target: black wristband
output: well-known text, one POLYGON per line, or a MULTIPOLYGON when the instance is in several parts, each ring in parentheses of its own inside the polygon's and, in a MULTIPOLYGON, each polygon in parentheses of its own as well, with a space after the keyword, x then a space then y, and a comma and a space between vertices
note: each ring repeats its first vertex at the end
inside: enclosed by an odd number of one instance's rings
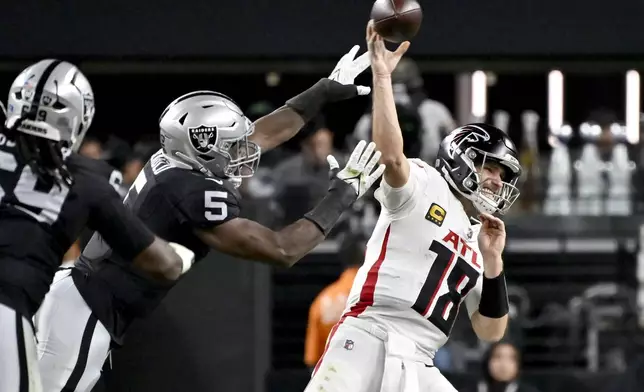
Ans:
POLYGON ((286 105, 297 112, 301 116, 305 122, 308 122, 318 114, 324 105, 328 102, 332 102, 350 98, 357 95, 357 88, 353 85, 344 85, 326 78, 319 80, 316 84, 298 95, 286 101, 286 105))
POLYGON ((356 193, 352 187, 343 181, 336 178, 331 182, 331 186, 326 196, 310 211, 304 215, 304 218, 316 224, 326 237, 333 228, 345 210, 352 206, 357 198, 356 193))
POLYGON ((509 310, 509 305, 505 275, 503 270, 500 275, 494 278, 487 278, 483 275, 482 292, 478 311, 483 316, 490 318, 500 318, 508 314, 509 310))

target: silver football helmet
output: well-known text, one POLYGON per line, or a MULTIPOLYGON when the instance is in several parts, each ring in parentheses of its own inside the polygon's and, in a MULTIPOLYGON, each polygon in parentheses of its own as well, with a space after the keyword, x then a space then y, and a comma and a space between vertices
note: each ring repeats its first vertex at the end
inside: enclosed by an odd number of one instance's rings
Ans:
POLYGON ((254 130, 253 123, 246 117, 238 106, 229 98, 219 93, 208 91, 197 91, 179 97, 166 108, 160 118, 160 140, 164 154, 181 167, 198 170, 206 175, 235 179, 247 178, 253 175, 258 166, 261 152, 258 145, 247 140, 254 130))
POLYGON ((30 135, 62 143, 67 147, 78 150, 87 131, 91 124, 95 114, 94 95, 90 84, 87 79, 77 67, 67 62, 53 59, 47 59, 27 67, 14 81, 10 89, 7 105, 7 118, 5 126, 30 135))

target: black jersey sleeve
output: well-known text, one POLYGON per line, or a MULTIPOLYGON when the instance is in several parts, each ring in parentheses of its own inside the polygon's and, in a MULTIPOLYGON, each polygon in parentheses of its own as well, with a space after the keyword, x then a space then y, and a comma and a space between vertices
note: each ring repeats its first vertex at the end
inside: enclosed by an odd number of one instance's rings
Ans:
POLYGON ((181 224, 189 225, 194 228, 205 229, 211 228, 222 224, 238 217, 240 213, 239 194, 231 185, 224 181, 210 178, 203 177, 186 184, 189 189, 185 189, 177 205, 176 213, 178 214, 178 219, 181 224))
POLYGON ((121 172, 104 161, 102 160, 94 159, 83 156, 77 153, 73 153, 67 158, 66 162, 72 172, 80 172, 92 174, 108 180, 109 184, 118 191, 123 183, 123 176, 121 172))
MULTIPOLYGON (((73 153, 67 158, 66 162, 73 174, 83 176, 83 179, 88 176, 93 179, 92 184, 97 181, 96 176, 108 181, 109 185, 116 190, 119 195, 123 198, 126 192, 123 186, 123 176, 121 172, 104 161, 83 156, 77 153, 73 153)), ((94 233, 94 229, 90 227, 86 227, 80 234, 78 239, 81 250, 85 248, 94 233)), ((89 192, 93 194, 94 192, 89 192)))
POLYGON ((95 189, 101 196, 90 207, 90 211, 88 225, 92 230, 98 231, 105 241, 122 256, 128 259, 132 259, 153 243, 154 237, 153 233, 135 216, 123 205, 120 197, 112 187, 105 181, 97 181, 95 185, 95 189))

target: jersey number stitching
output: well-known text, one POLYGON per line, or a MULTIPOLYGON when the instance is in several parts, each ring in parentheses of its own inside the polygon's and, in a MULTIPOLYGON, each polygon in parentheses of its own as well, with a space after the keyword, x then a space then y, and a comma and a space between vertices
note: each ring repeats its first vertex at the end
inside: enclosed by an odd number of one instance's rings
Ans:
POLYGON ((121 172, 117 170, 115 170, 111 172, 109 180, 109 184, 118 192, 123 182, 123 177, 121 172))
POLYGON ((455 321, 461 301, 475 285, 479 276, 479 272, 439 241, 433 241, 429 249, 437 254, 418 297, 412 308, 425 317, 448 337, 455 321), (448 291, 437 297, 446 284, 448 291), (451 268, 455 260, 456 264, 451 268), (431 314, 427 314, 431 308, 431 314))
MULTIPOLYGON (((50 224, 56 221, 69 191, 69 187, 57 187, 52 185, 48 187, 41 183, 31 170, 30 166, 25 166, 13 190, 13 194, 18 203, 15 206, 41 222, 45 222, 50 224)), ((0 170, 8 171, 14 173, 18 166, 18 163, 13 155, 4 151, 0 151, 0 170)), ((6 195, 7 190, 0 187, 0 200, 6 195)))
POLYGON ((227 199, 227 192, 217 191, 205 191, 204 198, 204 207, 207 209, 204 214, 206 219, 210 221, 221 221, 226 219, 228 215, 228 211, 227 204, 223 201, 216 201, 216 199, 227 199), (215 212, 207 210, 215 210, 215 212))
POLYGON ((148 180, 144 171, 145 170, 141 170, 141 171, 135 179, 134 183, 130 187, 123 201, 123 204, 129 207, 131 207, 134 199, 136 199, 142 191, 147 183, 148 180))
MULTIPOLYGON (((228 193, 223 191, 204 191, 204 215, 207 220, 212 221, 224 221, 228 216, 228 206, 223 200, 227 199, 228 193)), ((132 200, 138 196, 143 191, 148 181, 144 171, 141 171, 130 188, 124 200, 124 204, 131 207, 132 200)))

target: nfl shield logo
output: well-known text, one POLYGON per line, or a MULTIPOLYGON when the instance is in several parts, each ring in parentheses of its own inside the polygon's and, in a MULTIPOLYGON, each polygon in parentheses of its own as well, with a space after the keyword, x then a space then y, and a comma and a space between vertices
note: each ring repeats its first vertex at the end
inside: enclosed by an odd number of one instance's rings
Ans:
POLYGON ((32 83, 32 79, 36 77, 36 75, 32 74, 24 83, 21 91, 22 95, 25 99, 29 100, 33 97, 35 90, 35 85, 36 84, 32 83))
POLYGON ((346 350, 352 350, 354 347, 354 342, 351 340, 347 339, 346 341, 345 339, 344 348, 346 350))
POLYGON ((204 154, 209 152, 215 146, 217 139, 217 128, 213 126, 208 126, 203 125, 196 127, 188 128, 189 133, 189 137, 192 145, 197 152, 204 154))

